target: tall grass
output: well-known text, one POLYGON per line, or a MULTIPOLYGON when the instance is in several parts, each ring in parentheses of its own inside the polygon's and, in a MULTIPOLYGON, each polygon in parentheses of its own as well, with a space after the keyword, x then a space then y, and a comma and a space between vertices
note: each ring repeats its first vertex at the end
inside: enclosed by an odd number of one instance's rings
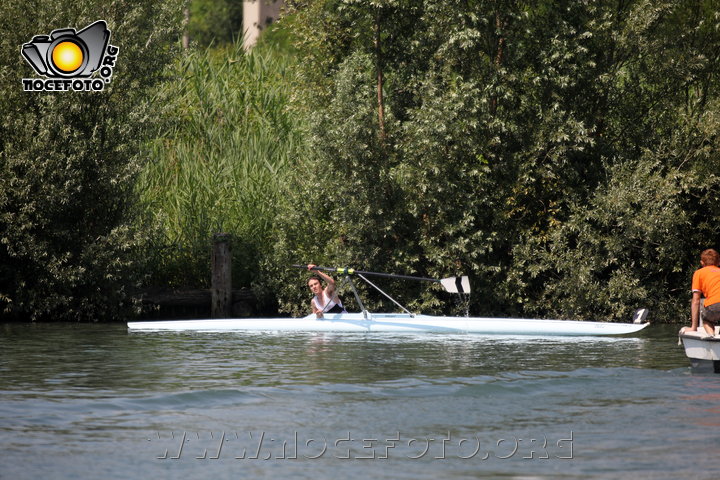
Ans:
POLYGON ((233 240, 235 285, 247 285, 253 277, 260 257, 270 241, 269 236, 279 200, 279 192, 299 138, 297 122, 289 110, 289 79, 292 59, 271 45, 245 53, 239 43, 225 50, 207 50, 190 53, 175 66, 170 80, 157 95, 156 103, 165 121, 164 129, 151 146, 151 158, 138 183, 139 193, 144 210, 159 230, 153 254, 155 258, 154 281, 161 284, 205 286, 209 279, 209 246, 213 233, 231 233, 233 240))

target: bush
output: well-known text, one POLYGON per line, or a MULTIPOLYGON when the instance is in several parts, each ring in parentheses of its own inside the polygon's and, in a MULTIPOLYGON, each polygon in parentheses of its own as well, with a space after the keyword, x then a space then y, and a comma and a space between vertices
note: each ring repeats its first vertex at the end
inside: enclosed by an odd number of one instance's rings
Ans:
POLYGON ((141 151, 144 135, 154 127, 153 105, 148 101, 150 92, 158 85, 165 64, 171 56, 170 43, 178 40, 179 2, 108 2, 90 1, 72 5, 44 3, 28 14, 26 2, 11 0, 0 4, 0 23, 3 28, 0 53, 0 108, 5 114, 0 129, 0 305, 4 319, 41 320, 106 320, 122 316, 130 304, 127 294, 141 280, 142 266, 135 263, 144 235, 128 226, 132 223, 134 180, 143 161, 141 151), (105 19, 112 33, 110 43, 120 48, 113 79, 102 92, 25 93, 19 79, 35 75, 19 54, 20 46, 35 36, 70 26, 79 29, 99 19, 105 19))
POLYGON ((640 160, 620 164, 610 169, 609 184, 597 189, 587 205, 577 205, 567 221, 550 230, 545 241, 535 235, 514 249, 515 269, 510 273, 509 284, 514 285, 512 299, 524 306, 526 312, 561 318, 589 318, 628 321, 636 308, 649 307, 657 318, 676 318, 686 305, 687 296, 678 294, 677 286, 689 288, 686 267, 688 253, 687 232, 691 227, 691 217, 683 209, 683 192, 680 175, 666 169, 649 153, 640 160))

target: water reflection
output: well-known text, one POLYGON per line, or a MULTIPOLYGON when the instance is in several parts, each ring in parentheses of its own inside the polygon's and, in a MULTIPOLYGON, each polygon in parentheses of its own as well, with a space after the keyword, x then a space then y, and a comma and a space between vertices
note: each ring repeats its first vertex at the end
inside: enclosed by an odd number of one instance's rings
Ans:
POLYGON ((80 390, 149 391, 177 389, 189 384, 192 388, 221 388, 241 386, 272 386, 303 383, 363 383, 394 380, 409 377, 468 377, 506 372, 539 371, 570 371, 579 368, 629 367, 633 368, 670 369, 689 365, 682 351, 675 343, 675 326, 669 336, 649 328, 643 336, 624 338, 608 337, 507 337, 430 334, 264 334, 169 332, 127 332, 121 325, 5 325, 0 343, 4 359, 0 367, 0 388, 7 390, 80 390))

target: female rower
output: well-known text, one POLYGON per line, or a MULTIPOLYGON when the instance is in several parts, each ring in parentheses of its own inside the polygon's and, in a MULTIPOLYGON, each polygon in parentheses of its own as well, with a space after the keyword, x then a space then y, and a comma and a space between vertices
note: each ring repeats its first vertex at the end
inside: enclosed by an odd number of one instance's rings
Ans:
MULTIPOLYGON (((314 275, 308 279, 308 286, 314 295, 311 301, 312 312, 316 314, 317 318, 323 318, 323 313, 347 313, 339 297, 336 293, 336 285, 334 279, 328 275, 318 270, 317 272, 319 276, 314 275), (320 277, 326 281, 327 285, 323 290, 320 277)), ((317 265, 311 264, 307 265, 308 270, 312 270, 317 265)))

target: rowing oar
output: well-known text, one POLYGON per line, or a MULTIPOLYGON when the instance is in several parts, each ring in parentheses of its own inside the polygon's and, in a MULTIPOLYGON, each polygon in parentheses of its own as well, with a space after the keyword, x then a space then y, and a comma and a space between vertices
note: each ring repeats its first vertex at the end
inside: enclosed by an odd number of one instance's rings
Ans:
MULTIPOLYGON (((343 275, 364 275, 388 278, 412 280, 427 281, 441 284, 449 293, 470 293, 470 288, 468 276, 456 277, 451 277, 440 279, 425 277, 403 275, 383 273, 356 270, 352 268, 344 267, 333 268, 329 267, 315 266, 311 270, 327 271, 343 275)), ((307 269, 307 265, 292 265, 293 268, 307 269)))

